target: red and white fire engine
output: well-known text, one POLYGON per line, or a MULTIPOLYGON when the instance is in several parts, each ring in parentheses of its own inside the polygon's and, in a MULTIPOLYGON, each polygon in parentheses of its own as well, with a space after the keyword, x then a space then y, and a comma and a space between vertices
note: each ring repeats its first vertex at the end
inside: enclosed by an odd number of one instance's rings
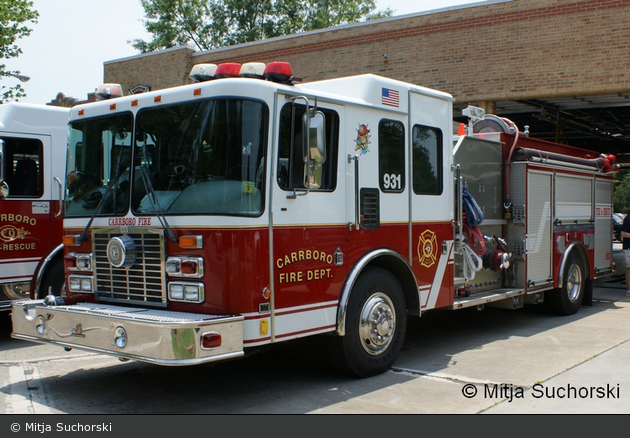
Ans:
POLYGON ((62 204, 65 175, 65 155, 67 140, 69 109, 65 108, 21 103, 0 104, 0 310, 9 311, 11 300, 45 297, 50 287, 58 292, 64 280, 62 241, 62 204))
POLYGON ((189 365, 238 357, 263 346, 314 335, 324 335, 340 368, 355 376, 370 376, 391 368, 401 350, 409 317, 431 310, 491 306, 518 308, 527 303, 545 303, 556 313, 571 314, 592 301, 593 279, 613 272, 611 208, 615 157, 534 139, 508 121, 470 106, 467 135, 454 135, 453 99, 449 94, 370 74, 297 84, 286 62, 263 64, 197 65, 191 74, 193 84, 76 106, 71 109, 64 222, 65 296, 13 303, 13 337, 164 365, 189 365))

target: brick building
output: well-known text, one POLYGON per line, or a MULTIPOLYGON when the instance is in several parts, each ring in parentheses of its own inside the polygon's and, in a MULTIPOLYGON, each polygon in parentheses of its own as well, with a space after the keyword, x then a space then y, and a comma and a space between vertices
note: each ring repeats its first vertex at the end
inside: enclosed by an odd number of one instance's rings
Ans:
MULTIPOLYGON (((295 75, 305 82, 364 73, 379 74, 451 93, 456 100, 456 111, 470 103, 482 106, 488 111, 512 119, 522 129, 526 124, 535 136, 619 154, 630 150, 630 0, 491 0, 425 13, 411 14, 276 38, 203 52, 183 47, 109 61, 104 64, 104 81, 120 83, 126 91, 138 86, 149 86, 152 90, 190 83, 188 76, 193 65, 200 63, 290 61, 295 75)), ((630 153, 624 160, 630 162, 630 153)))

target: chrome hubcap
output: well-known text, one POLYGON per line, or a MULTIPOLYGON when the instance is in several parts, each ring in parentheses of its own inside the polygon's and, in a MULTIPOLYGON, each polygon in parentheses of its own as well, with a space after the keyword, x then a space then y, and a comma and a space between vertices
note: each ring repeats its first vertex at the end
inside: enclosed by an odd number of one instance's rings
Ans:
POLYGON ((576 264, 572 264, 568 270, 567 285, 568 298, 572 301, 576 301, 579 297, 582 286, 582 273, 580 268, 576 264))
POLYGON ((395 331, 396 324, 395 309, 389 297, 382 293, 374 293, 365 303, 361 311, 361 315, 359 333, 361 344, 366 352, 372 355, 378 355, 385 351, 391 342, 395 331))

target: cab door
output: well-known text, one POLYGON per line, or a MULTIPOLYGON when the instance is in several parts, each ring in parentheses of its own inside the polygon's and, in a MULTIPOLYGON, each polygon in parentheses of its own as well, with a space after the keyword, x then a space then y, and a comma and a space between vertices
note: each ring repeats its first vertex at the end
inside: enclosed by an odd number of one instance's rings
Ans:
POLYGON ((452 223, 454 212, 452 121, 452 104, 449 100, 416 92, 412 90, 409 97, 410 102, 409 125, 410 144, 411 206, 411 264, 419 285, 420 302, 422 310, 447 306, 453 303, 453 253, 454 233, 452 223))
POLYGON ((345 278, 343 259, 345 255, 347 230, 344 173, 339 168, 345 169, 345 158, 339 151, 344 140, 340 130, 345 109, 341 106, 318 101, 316 109, 313 100, 302 97, 294 99, 281 95, 277 97, 276 134, 272 147, 274 160, 272 167, 275 178, 270 184, 272 257, 270 270, 273 284, 271 342, 335 330, 338 293, 345 278), (309 110, 319 114, 309 127, 305 128, 304 114, 307 110, 307 101, 309 110), (306 146, 305 131, 311 132, 308 149, 306 146))
MULTIPOLYGON (((25 137, 17 135, 3 135, 2 140, 2 178, 8 191, 7 196, 0 201, 0 246, 2 257, 0 261, 0 282, 5 293, 29 291, 31 280, 42 258, 48 254, 53 244, 53 239, 60 239, 53 225, 53 220, 61 220, 60 215, 59 190, 54 191, 53 175, 47 169, 46 164, 51 158, 51 136, 39 136, 25 137)), ((10 299, 28 298, 28 296, 6 296, 10 299)))

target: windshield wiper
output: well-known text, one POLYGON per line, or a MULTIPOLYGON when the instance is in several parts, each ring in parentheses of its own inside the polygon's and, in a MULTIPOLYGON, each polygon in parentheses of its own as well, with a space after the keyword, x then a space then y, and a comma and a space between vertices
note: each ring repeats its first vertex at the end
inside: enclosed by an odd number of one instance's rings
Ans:
MULTIPOLYGON (((104 193, 100 199, 93 212, 80 237, 80 242, 85 242, 89 240, 86 237, 88 231, 91 225, 97 214, 100 210, 101 206, 109 193, 112 189, 117 183, 121 175, 120 169, 120 165, 122 156, 122 145, 121 148, 121 153, 118 154, 118 158, 116 164, 116 173, 113 179, 108 184, 104 193)), ((113 207, 114 215, 116 212, 116 197, 114 194, 113 201, 113 207)))
POLYGON ((168 223, 165 215, 157 197, 145 163, 139 167, 139 168, 147 196, 154 212, 167 233, 168 239, 177 244, 178 240, 174 234, 168 223))

